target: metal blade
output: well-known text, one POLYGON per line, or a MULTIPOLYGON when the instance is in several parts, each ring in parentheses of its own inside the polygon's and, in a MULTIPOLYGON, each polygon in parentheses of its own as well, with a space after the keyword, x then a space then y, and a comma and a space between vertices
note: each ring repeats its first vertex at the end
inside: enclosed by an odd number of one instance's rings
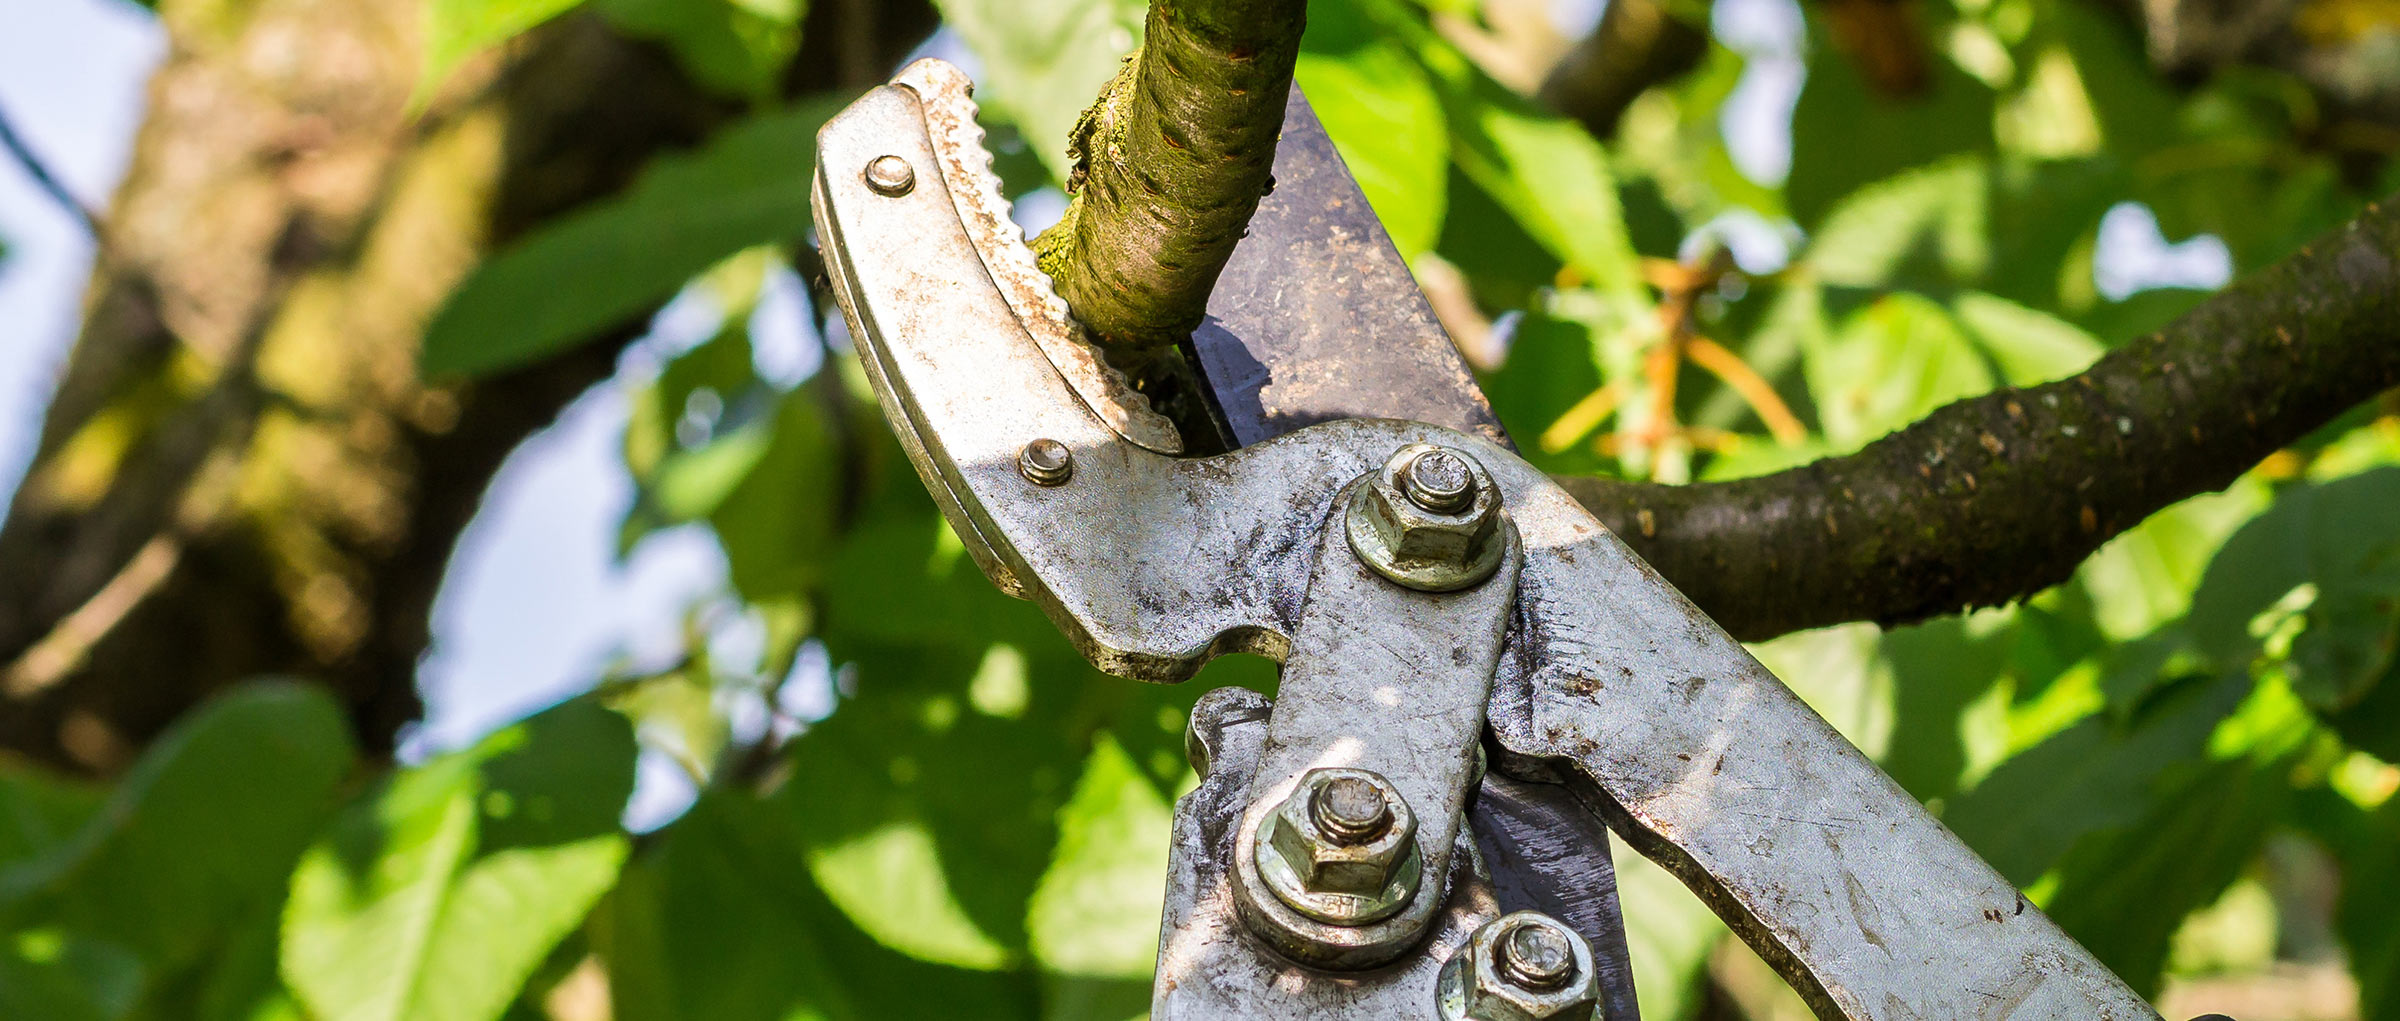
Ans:
POLYGON ((1520 780, 1495 770, 1485 776, 1469 815, 1473 836, 1484 857, 1501 911, 1537 910, 1568 925, 1586 938, 1598 967, 1604 1018, 1608 1021, 1640 1021, 1611 851, 1611 837, 1604 823, 1565 786, 1520 780))
POLYGON ((893 80, 917 93, 936 161, 965 231, 992 280, 1026 331, 1077 395, 1118 437, 1150 450, 1173 456, 1186 448, 1173 423, 1155 411, 1148 400, 1104 361, 1039 268, 1019 226, 1012 220, 980 126, 970 80, 958 68, 942 60, 929 58, 913 62, 893 80))
POLYGON ((1199 359, 1237 443, 1244 446, 1321 422, 1346 418, 1399 418, 1452 428, 1509 444, 1501 425, 1298 86, 1292 88, 1273 168, 1274 189, 1262 202, 1212 294, 1207 317, 1194 339, 1199 359))

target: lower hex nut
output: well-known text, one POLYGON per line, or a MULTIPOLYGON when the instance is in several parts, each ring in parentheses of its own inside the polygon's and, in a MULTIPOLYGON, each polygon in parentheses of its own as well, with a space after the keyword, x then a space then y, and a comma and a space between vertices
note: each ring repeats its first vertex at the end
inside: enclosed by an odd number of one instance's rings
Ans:
POLYGON ((1391 782, 1369 770, 1331 767, 1315 769, 1303 775, 1291 794, 1259 823, 1253 849, 1257 875, 1278 900, 1305 917, 1337 926, 1364 926, 1396 915, 1414 899, 1422 882, 1423 864, 1416 843, 1417 824, 1409 807, 1391 782))
POLYGON ((1443 1021, 1606 1021, 1600 1009, 1597 971, 1587 942, 1567 926, 1539 912, 1519 911, 1485 924, 1445 964, 1437 985, 1439 1014, 1443 1021))

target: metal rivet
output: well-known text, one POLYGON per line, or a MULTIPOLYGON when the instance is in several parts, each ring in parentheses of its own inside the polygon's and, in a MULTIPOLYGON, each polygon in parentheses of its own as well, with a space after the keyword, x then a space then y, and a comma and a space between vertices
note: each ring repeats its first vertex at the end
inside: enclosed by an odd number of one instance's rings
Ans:
POLYGON ((1412 503, 1434 513, 1455 514, 1468 508, 1476 500, 1475 479, 1465 459, 1450 451, 1438 448, 1420 454, 1407 464, 1401 473, 1405 494, 1412 503))
POLYGON ((1509 979, 1529 989, 1542 990, 1559 988, 1575 975, 1574 949, 1564 933, 1554 925, 1545 921, 1529 920, 1515 927, 1500 944, 1503 969, 1509 979))
POLYGON ((882 195, 893 197, 906 195, 913 189, 915 182, 915 172, 909 162, 900 156, 887 154, 875 158, 868 163, 865 172, 865 179, 871 189, 882 195))
POLYGON ((1019 472, 1028 480, 1042 486, 1058 486, 1068 481, 1073 473, 1073 459, 1071 450, 1058 440, 1041 438, 1028 443, 1021 452, 1018 461, 1019 472))

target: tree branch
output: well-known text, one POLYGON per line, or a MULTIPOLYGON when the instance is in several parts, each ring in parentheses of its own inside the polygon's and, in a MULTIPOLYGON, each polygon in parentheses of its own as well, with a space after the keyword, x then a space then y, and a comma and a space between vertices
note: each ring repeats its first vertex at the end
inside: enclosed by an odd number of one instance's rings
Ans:
POLYGON ((39 155, 32 150, 4 111, 0 111, 0 150, 5 150, 22 168, 38 188, 78 221, 90 237, 98 238, 101 232, 100 221, 97 215, 70 192, 39 155))
POLYGON ((1670 10, 1668 0, 1616 0, 1608 5, 1596 29, 1561 58, 1541 85, 1540 96, 1551 107, 1580 121, 1596 137, 1604 140, 1613 137, 1619 117, 1639 95, 1653 85, 1673 79, 1695 68, 1708 50, 1707 26, 1690 21, 1670 10))
POLYGON ((1272 188, 1272 164, 1305 20, 1305 0, 1154 0, 1149 7, 1143 49, 1131 57, 1076 126, 1068 149, 1077 162, 1067 187, 1073 198, 1061 221, 1032 241, 1040 265, 1082 324, 1155 405, 1183 428, 1188 446, 1205 450, 1209 405, 1188 360, 1177 353, 1203 318, 1208 297, 1263 194, 1272 188))
POLYGON ((1854 454, 1751 480, 1673 487, 1574 477, 1560 481, 1665 576, 1735 635, 1749 640, 1858 619, 1894 625, 2019 598, 2064 580, 2098 546, 2171 503, 2225 486, 2258 461, 2400 382, 2400 201, 2379 205, 2280 263, 2239 281, 2167 328, 2101 359, 2081 375, 2030 389, 2010 388, 1950 405, 1854 454))

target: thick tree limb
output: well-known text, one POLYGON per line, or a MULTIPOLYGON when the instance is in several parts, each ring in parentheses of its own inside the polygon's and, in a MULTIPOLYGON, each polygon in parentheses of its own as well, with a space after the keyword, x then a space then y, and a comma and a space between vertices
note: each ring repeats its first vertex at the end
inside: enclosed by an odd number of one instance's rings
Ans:
POLYGON ((1734 634, 1749 640, 1856 619, 1895 624, 2013 600, 2062 581, 2099 545, 2171 503, 2225 486, 2261 459, 2400 382, 2400 200, 2376 207, 2282 262, 2236 283, 2162 331, 2106 356, 2081 375, 2030 389, 2007 389, 1953 404, 1854 454, 1759 478, 1678 488, 1575 477, 1562 482, 1662 573, 1734 634))

